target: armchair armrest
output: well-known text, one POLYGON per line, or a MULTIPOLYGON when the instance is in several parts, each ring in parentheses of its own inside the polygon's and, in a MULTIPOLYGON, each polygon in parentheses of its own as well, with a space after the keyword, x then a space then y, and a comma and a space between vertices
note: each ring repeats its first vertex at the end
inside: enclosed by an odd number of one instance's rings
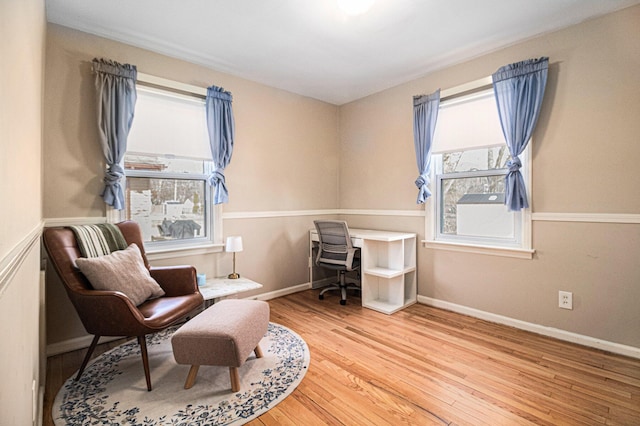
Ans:
POLYGON ((76 309, 81 320, 87 331, 91 334, 107 336, 120 335, 138 335, 141 328, 144 318, 132 301, 123 293, 118 291, 94 290, 78 290, 72 296, 70 293, 70 298, 76 309), (116 329, 118 334, 113 334, 116 329))
POLYGON ((150 272, 151 276, 155 279, 165 292, 167 296, 181 296, 195 293, 199 293, 196 275, 196 269, 192 266, 181 265, 183 266, 180 266, 151 267, 150 272))

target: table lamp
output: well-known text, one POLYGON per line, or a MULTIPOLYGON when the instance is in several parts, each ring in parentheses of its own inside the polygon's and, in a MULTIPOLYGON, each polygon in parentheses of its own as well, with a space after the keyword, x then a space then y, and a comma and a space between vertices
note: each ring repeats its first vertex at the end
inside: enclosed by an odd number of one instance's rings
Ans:
POLYGON ((242 237, 240 236, 231 236, 226 238, 225 252, 233 252, 233 273, 227 276, 230 279, 236 279, 240 278, 240 275, 236 273, 236 252, 239 252, 243 250, 242 237))

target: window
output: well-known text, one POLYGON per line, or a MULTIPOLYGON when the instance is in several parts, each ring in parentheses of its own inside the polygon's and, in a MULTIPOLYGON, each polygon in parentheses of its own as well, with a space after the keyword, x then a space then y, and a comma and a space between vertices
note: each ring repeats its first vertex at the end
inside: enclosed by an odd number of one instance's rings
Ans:
MULTIPOLYGON (((505 194, 504 178, 508 171, 507 165, 510 155, 503 138, 492 89, 485 89, 472 94, 442 101, 436 126, 432 159, 432 212, 428 243, 455 246, 458 250, 465 246, 473 247, 475 252, 479 248, 486 247, 500 255, 500 249, 507 249, 512 256, 514 250, 530 252, 530 238, 527 233, 530 228, 528 211, 510 212, 504 204, 505 194)), ((528 155, 527 151, 521 156, 523 177, 528 180, 528 155)))
POLYGON ((506 163, 509 157, 508 148, 504 145, 493 147, 452 152, 440 154, 435 157, 436 177, 435 181, 437 198, 436 235, 437 240, 465 242, 480 244, 499 245, 518 247, 520 243, 520 214, 509 212, 504 203, 504 177, 507 172, 506 163))
POLYGON ((212 205, 212 190, 207 178, 213 169, 206 125, 206 114, 203 98, 139 85, 137 89, 137 98, 134 122, 130 131, 124 165, 126 178, 124 219, 136 220, 140 224, 145 245, 152 249, 191 247, 203 244, 211 244, 214 240, 215 209, 212 205))
POLYGON ((210 205, 210 188, 208 184, 206 170, 212 168, 208 161, 129 153, 125 155, 126 186, 125 191, 125 218, 137 221, 140 225, 145 243, 162 242, 179 242, 179 240, 189 240, 193 243, 210 241, 211 225, 209 219, 212 215, 210 205))

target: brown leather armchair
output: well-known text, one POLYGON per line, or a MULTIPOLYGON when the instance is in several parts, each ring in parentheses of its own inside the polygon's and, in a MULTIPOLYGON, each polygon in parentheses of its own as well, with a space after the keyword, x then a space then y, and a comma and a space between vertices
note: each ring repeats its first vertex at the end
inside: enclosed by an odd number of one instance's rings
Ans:
POLYGON ((134 305, 125 294, 115 291, 95 291, 88 280, 75 265, 75 259, 81 256, 74 233, 68 228, 46 228, 43 233, 43 242, 52 264, 64 285, 68 295, 78 314, 87 332, 95 335, 75 380, 80 378, 101 336, 136 336, 140 346, 148 391, 152 391, 145 335, 160 331, 175 323, 203 304, 203 298, 198 289, 195 268, 191 266, 151 267, 145 254, 141 233, 138 223, 131 221, 126 221, 117 224, 128 244, 134 243, 139 247, 145 264, 151 275, 165 291, 165 296, 147 301, 138 306, 134 305))

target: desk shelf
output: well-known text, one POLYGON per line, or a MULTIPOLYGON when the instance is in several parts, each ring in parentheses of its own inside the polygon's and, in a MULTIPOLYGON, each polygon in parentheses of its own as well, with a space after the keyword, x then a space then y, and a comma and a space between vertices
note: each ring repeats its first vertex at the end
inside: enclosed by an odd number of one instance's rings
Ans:
POLYGON ((372 268, 367 268, 365 273, 371 275, 378 277, 389 279, 403 275, 404 271, 402 270, 393 269, 377 267, 372 268))
POLYGON ((362 306, 372 309, 389 315, 417 302, 416 266, 416 234, 398 234, 397 238, 384 240, 364 240, 362 250, 362 306))

